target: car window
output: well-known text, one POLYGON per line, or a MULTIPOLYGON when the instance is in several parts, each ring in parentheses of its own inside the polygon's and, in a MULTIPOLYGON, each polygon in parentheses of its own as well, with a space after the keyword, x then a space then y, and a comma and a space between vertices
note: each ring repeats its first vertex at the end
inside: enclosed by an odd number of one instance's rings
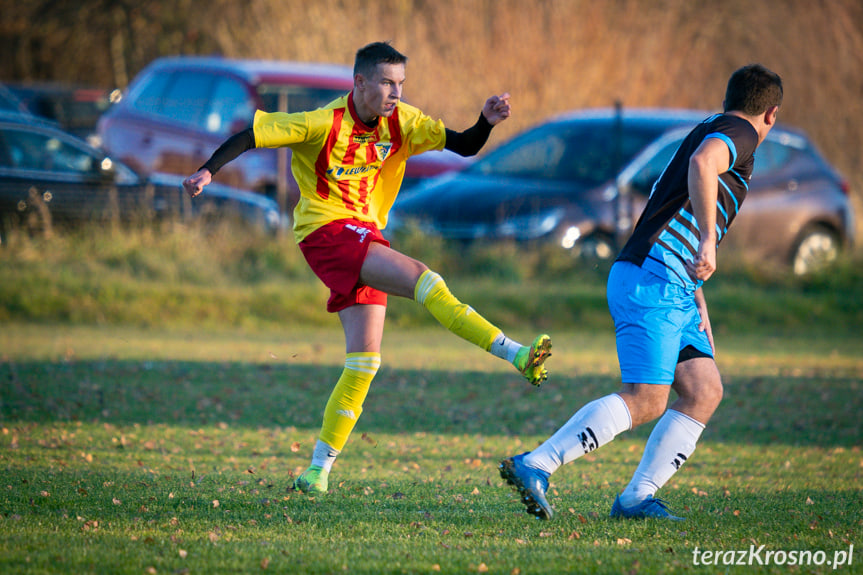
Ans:
POLYGON ((209 105, 204 122, 205 129, 212 133, 226 134, 240 122, 244 124, 251 124, 255 107, 244 85, 232 78, 223 77, 217 80, 209 105))
POLYGON ((507 147, 479 162, 474 166, 474 170, 485 175, 497 175, 513 177, 547 179, 555 179, 555 170, 561 165, 566 147, 566 141, 558 135, 544 132, 532 135, 519 141, 517 145, 507 147))
POLYGON ((4 86, 0 84, 0 110, 5 110, 17 112, 22 112, 22 106, 20 100, 8 89, 4 86))
POLYGON ((779 169, 787 163, 792 153, 792 149, 778 142, 770 140, 766 140, 756 149, 753 173, 762 174, 775 171, 779 169))
POLYGON ((50 135, 15 129, 3 130, 2 136, 4 144, 8 152, 8 160, 13 168, 46 171, 58 173, 91 173, 94 169, 95 159, 85 151, 50 135))
POLYGON ((141 88, 140 92, 135 98, 133 105, 136 109, 150 113, 161 113, 163 98, 164 93, 171 75, 166 73, 158 73, 151 76, 146 85, 141 88))
POLYGON ((649 194, 654 184, 662 173, 681 144, 682 139, 676 139, 663 147, 647 161, 645 165, 638 171, 631 181, 632 189, 645 195, 649 194))
POLYGON ((164 97, 160 113, 180 123, 192 125, 200 125, 207 106, 215 77, 207 73, 183 71, 173 74, 164 97))
POLYGON ((311 87, 261 84, 258 88, 258 92, 261 98, 264 112, 290 112, 307 111, 317 109, 346 94, 349 90, 345 89, 315 88, 311 87))
POLYGON ((476 173, 534 179, 573 181, 593 186, 603 183, 614 177, 621 166, 627 163, 652 140, 657 136, 656 130, 644 129, 627 129, 618 140, 610 123, 584 122, 575 124, 553 124, 534 129, 478 161, 467 170, 476 173))

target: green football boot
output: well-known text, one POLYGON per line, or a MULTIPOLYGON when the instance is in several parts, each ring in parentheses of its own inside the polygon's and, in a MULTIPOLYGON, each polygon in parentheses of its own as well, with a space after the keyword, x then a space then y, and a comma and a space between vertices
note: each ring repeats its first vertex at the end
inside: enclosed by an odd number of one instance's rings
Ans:
POLYGON ((328 476, 329 472, 320 467, 312 464, 308 469, 299 476, 294 482, 293 489, 311 495, 326 495, 328 488, 328 476))
POLYGON ((524 377, 532 384, 539 387, 543 381, 547 379, 548 373, 543 364, 551 355, 551 338, 547 335, 543 334, 538 336, 530 347, 524 346, 519 351, 514 359, 513 364, 524 377))

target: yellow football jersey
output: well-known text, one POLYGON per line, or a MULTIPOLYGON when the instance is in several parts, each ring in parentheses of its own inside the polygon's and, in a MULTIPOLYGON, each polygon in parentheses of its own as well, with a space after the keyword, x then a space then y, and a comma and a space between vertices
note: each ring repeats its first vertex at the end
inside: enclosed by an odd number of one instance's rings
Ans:
POLYGON ((366 126, 358 117, 350 93, 317 110, 294 113, 267 113, 257 110, 253 125, 256 147, 290 147, 292 151, 292 172, 302 194, 294 212, 294 232, 297 243, 323 224, 340 219, 351 218, 374 223, 380 230, 385 228, 389 211, 398 193, 404 175, 406 158, 426 151, 443 149, 445 142, 445 129, 442 121, 432 119, 413 106, 400 102, 390 118, 381 117, 376 127, 366 126))

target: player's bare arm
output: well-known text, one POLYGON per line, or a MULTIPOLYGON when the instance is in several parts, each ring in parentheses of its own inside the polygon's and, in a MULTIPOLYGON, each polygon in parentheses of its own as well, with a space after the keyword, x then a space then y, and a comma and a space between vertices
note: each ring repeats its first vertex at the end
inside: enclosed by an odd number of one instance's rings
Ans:
POLYGON ((709 138, 702 143, 690 159, 688 177, 688 184, 693 211, 699 228, 700 240, 695 260, 686 264, 690 273, 699 280, 705 281, 716 271, 716 254, 717 244, 716 219, 718 188, 718 176, 728 170, 730 166, 728 146, 719 139, 709 138))

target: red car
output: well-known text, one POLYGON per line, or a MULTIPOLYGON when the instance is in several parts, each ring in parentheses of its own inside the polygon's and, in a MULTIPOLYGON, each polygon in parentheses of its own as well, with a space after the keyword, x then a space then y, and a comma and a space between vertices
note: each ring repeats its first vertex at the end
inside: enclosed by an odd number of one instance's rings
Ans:
MULTIPOLYGON (((142 173, 162 172, 185 175, 194 173, 228 136, 251 125, 255 110, 293 112, 315 109, 350 91, 353 86, 352 68, 338 65, 196 57, 172 57, 155 60, 135 78, 122 99, 102 116, 98 124, 98 133, 106 152, 142 173)), ((252 149, 221 169, 214 180, 237 188, 256 191, 277 199, 283 211, 291 209, 300 196, 290 172, 290 149, 252 149)), ((448 152, 422 155, 410 159, 406 167, 405 188, 418 180, 466 166, 470 161, 448 152)))

